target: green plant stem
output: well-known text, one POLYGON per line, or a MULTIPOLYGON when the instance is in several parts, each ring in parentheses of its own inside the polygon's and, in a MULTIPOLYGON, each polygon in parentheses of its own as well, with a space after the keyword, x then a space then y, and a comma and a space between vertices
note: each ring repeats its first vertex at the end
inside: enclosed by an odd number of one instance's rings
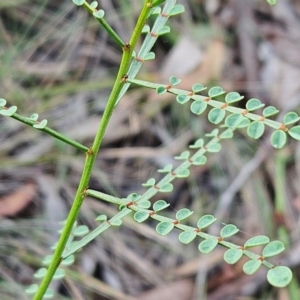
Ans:
POLYGON ((86 194, 87 189, 92 170, 108 124, 115 106, 119 94, 125 82, 123 79, 125 77, 130 64, 132 53, 135 46, 141 33, 149 11, 152 8, 148 5, 150 1, 144 1, 144 4, 136 25, 131 37, 129 44, 123 47, 123 53, 118 74, 111 93, 95 138, 92 147, 88 152, 79 185, 76 193, 75 198, 68 217, 51 262, 47 271, 47 273, 43 279, 33 300, 41 300, 47 289, 61 261, 61 258, 71 232, 86 194))
MULTIPOLYGON (((102 26, 121 48, 125 47, 125 44, 119 36, 105 20, 104 18, 97 18, 95 17, 97 20, 102 26)), ((97 9, 93 9, 88 2, 84 2, 83 6, 89 13, 93 15, 94 12, 97 12, 97 9)))
MULTIPOLYGON (((52 136, 57 139, 62 141, 76 148, 81 151, 86 152, 88 152, 89 148, 83 145, 76 141, 71 139, 56 131, 48 127, 46 127, 42 129, 37 129, 44 132, 52 136)), ((36 124, 36 122, 20 115, 16 113, 15 113, 10 117, 17 120, 21 122, 30 126, 32 126, 36 124)))

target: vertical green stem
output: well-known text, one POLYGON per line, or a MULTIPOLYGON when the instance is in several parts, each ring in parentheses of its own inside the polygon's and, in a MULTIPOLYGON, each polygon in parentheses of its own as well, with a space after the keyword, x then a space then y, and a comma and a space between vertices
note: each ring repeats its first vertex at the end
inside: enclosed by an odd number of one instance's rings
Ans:
POLYGON ((75 198, 68 217, 51 262, 47 271, 47 273, 43 279, 33 300, 41 300, 47 289, 61 261, 62 255, 71 232, 86 194, 92 170, 108 124, 110 119, 120 92, 125 82, 124 79, 129 67, 133 50, 140 36, 149 11, 152 6, 152 0, 145 0, 143 7, 129 42, 123 49, 123 53, 117 77, 115 82, 103 115, 95 138, 92 146, 87 153, 85 163, 79 185, 76 193, 75 198))

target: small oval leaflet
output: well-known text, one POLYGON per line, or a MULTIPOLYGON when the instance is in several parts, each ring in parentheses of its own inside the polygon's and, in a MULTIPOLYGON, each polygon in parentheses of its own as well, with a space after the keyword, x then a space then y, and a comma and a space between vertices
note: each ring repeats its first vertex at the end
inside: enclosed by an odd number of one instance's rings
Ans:
POLYGON ((225 91, 223 90, 224 89, 218 86, 214 86, 216 87, 212 87, 208 92, 209 97, 211 98, 219 96, 225 93, 225 91))
POLYGON ((85 0, 72 0, 74 4, 78 6, 82 6, 84 4, 85 0))
POLYGON ((48 288, 45 293, 43 297, 43 299, 52 299, 54 296, 54 291, 53 290, 48 288))
POLYGON ((237 102, 243 99, 244 97, 245 96, 241 96, 238 92, 231 92, 227 94, 225 98, 225 102, 228 103, 228 104, 237 102))
POLYGON ((238 124, 237 128, 244 128, 248 126, 249 126, 250 122, 250 120, 248 118, 244 117, 243 118, 243 119, 239 125, 238 124))
POLYGON ((277 0, 267 0, 267 2, 271 5, 275 5, 277 2, 277 0))
POLYGON ((208 137, 217 137, 219 132, 220 131, 216 128, 212 130, 211 133, 206 133, 205 136, 208 137))
POLYGON ((262 245, 269 243, 269 238, 267 236, 261 235, 260 236, 256 236, 251 238, 245 242, 244 247, 245 248, 249 248, 257 246, 262 245))
POLYGON ((113 226, 121 226, 122 224, 122 220, 117 219, 117 220, 110 221, 110 225, 113 226))
POLYGON ((101 222, 103 222, 107 221, 107 216, 105 215, 100 215, 94 220, 101 222))
POLYGON ((218 108, 214 108, 209 112, 208 117, 209 121, 214 124, 218 124, 224 119, 225 115, 225 110, 218 108))
POLYGON ((155 59, 155 53, 153 52, 148 52, 144 57, 143 59, 146 61, 152 60, 155 59))
POLYGON ((182 5, 176 5, 170 10, 169 15, 170 16, 172 16, 180 14, 184 12, 185 10, 184 6, 182 5))
POLYGON ((242 122, 243 118, 243 116, 241 114, 237 113, 230 115, 225 119, 225 125, 230 128, 235 128, 242 122))
POLYGON ((156 201, 153 205, 153 210, 156 212, 160 211, 168 207, 170 204, 168 203, 164 200, 160 200, 156 201))
POLYGON ((143 222, 149 218, 149 213, 145 211, 139 211, 135 213, 134 216, 134 220, 139 223, 143 222))
POLYGON ((219 143, 215 143, 211 145, 208 145, 207 147, 207 151, 210 153, 216 153, 220 151, 221 149, 221 145, 219 143))
POLYGON ((246 108, 249 112, 250 111, 256 110, 265 106, 265 104, 261 103, 261 101, 259 99, 253 98, 249 100, 248 100, 246 104, 246 108))
POLYGON ((273 106, 269 106, 265 108, 264 108, 263 112, 263 116, 265 117, 269 117, 274 115, 278 113, 279 111, 278 109, 273 106))
POLYGON ((167 92, 167 89, 163 86, 161 86, 156 89, 156 93, 159 95, 161 95, 167 92))
POLYGON ((184 104, 190 100, 190 96, 183 94, 179 94, 178 96, 177 94, 176 100, 178 103, 183 104, 184 104))
POLYGON ((169 79, 169 81, 172 86, 177 85, 181 82, 181 79, 178 78, 174 76, 171 76, 169 79))
POLYGON ((186 178, 190 175, 190 171, 188 169, 184 169, 182 170, 177 173, 176 174, 176 178, 186 178))
POLYGON ((190 209, 184 208, 182 209, 180 209, 176 214, 176 218, 179 222, 180 221, 187 218, 193 214, 193 211, 188 210, 190 209))
POLYGON ((219 135, 220 140, 221 139, 229 139, 233 137, 233 131, 230 129, 228 129, 224 131, 219 135))
POLYGON ((43 120, 42 121, 38 123, 33 125, 34 128, 40 129, 44 129, 47 125, 47 120, 45 119, 43 120))
POLYGON ((197 223, 197 227, 200 229, 203 229, 209 226, 215 222, 216 220, 216 218, 212 215, 205 215, 203 216, 199 219, 197 223))
POLYGON ((147 209, 151 206, 151 202, 149 200, 145 200, 137 203, 138 207, 145 209, 147 209))
POLYGON ((47 266, 51 263, 53 256, 54 255, 48 255, 45 257, 44 258, 42 261, 42 264, 46 266, 47 266))
POLYGON ((0 99, 0 107, 4 107, 6 105, 7 101, 5 99, 1 98, 0 99))
POLYGON ((65 276, 65 272, 64 269, 58 268, 55 273, 53 277, 53 279, 61 279, 65 276))
POLYGON ((29 119, 33 121, 37 121, 39 116, 37 113, 32 114, 29 118, 29 119))
POLYGON ((264 123, 259 121, 254 121, 248 126, 247 131, 248 136, 252 137, 253 139, 257 139, 261 137, 263 135, 265 128, 265 127, 264 123))
POLYGON ((93 12, 93 16, 98 19, 102 19, 103 18, 105 14, 104 10, 101 9, 95 12, 93 12))
POLYGON ((166 192, 164 193, 171 192, 173 189, 173 185, 171 183, 167 183, 165 184, 161 187, 160 187, 159 191, 162 192, 166 192))
POLYGON ((74 255, 71 255, 69 256, 60 263, 64 266, 69 266, 73 264, 75 260, 75 259, 74 255))
POLYGON ((285 248, 283 243, 280 241, 272 241, 264 247, 262 254, 263 257, 271 257, 279 254, 284 251, 285 248))
POLYGON ((174 227, 174 224, 171 222, 160 222, 156 227, 156 229, 157 233, 163 236, 168 234, 174 227))
POLYGON ((39 269, 34 273, 33 277, 37 279, 43 278, 46 274, 47 273, 47 269, 45 268, 41 268, 39 269))
POLYGON ((172 171, 173 167, 173 165, 172 164, 168 164, 168 165, 163 168, 165 169, 160 169, 156 172, 163 173, 168 173, 172 171))
POLYGON ((85 225, 81 225, 77 227, 76 226, 75 230, 73 230, 72 234, 75 236, 83 236, 87 234, 88 232, 89 234, 89 228, 85 225))
POLYGON ((202 85, 202 84, 197 83, 192 86, 192 91, 195 93, 197 93, 207 89, 207 88, 202 85))
POLYGON ((142 33, 146 33, 150 32, 150 26, 146 24, 146 26, 145 24, 142 30, 142 33))
POLYGON ((197 235, 195 231, 185 231, 181 233, 180 232, 179 238, 180 242, 184 243, 182 244, 187 244, 194 240, 197 235))
POLYGON ((186 151, 182 152, 179 156, 173 157, 177 160, 185 160, 189 158, 190 152, 189 151, 186 151))
POLYGON ((287 139, 286 134, 284 131, 280 130, 277 130, 273 132, 270 139, 271 144, 274 148, 279 149, 283 148, 286 143, 287 139))
POLYGON ((150 178, 147 182, 142 184, 143 187, 151 187, 155 185, 155 179, 154 178, 150 178))
POLYGON ((17 108, 17 106, 11 106, 10 108, 6 109, 4 109, 0 110, 0 114, 4 116, 9 116, 9 117, 13 115, 15 112, 16 114, 17 108))
POLYGON ((242 249, 238 249, 234 248, 232 249, 228 249, 224 254, 224 260, 229 264, 234 264, 241 258, 243 254, 243 250, 242 249))
POLYGON ((284 266, 276 266, 276 267, 269 270, 267 274, 267 279, 270 284, 276 287, 283 288, 281 287, 286 287, 291 281, 293 276, 292 272, 288 267, 284 266))
POLYGON ((260 261, 262 260, 250 260, 248 261, 244 264, 243 269, 244 273, 250 275, 254 274, 260 267, 262 262, 260 261))
POLYGON ((197 156, 197 157, 193 159, 192 164, 195 165, 204 165, 207 161, 207 159, 204 155, 201 155, 197 156))
POLYGON ((201 139, 196 140, 196 142, 194 144, 189 146, 189 148, 195 149, 203 147, 204 143, 204 140, 200 138, 201 139))
POLYGON ((198 248, 200 252, 205 253, 209 253, 217 246, 218 242, 218 240, 216 239, 208 239, 203 241, 199 244, 198 248))
POLYGON ((36 293, 38 289, 38 285, 37 284, 33 284, 31 285, 24 291, 28 294, 34 294, 36 293))
POLYGON ((129 194, 126 198, 126 200, 130 201, 128 202, 134 201, 134 202, 140 199, 142 197, 136 193, 133 193, 129 194))
POLYGON ((297 140, 300 140, 300 126, 298 125, 299 126, 295 126, 291 128, 290 128, 288 132, 290 136, 297 140))
POLYGON ((199 115, 203 113, 206 109, 207 107, 207 103, 203 101, 197 101, 199 100, 195 101, 191 104, 190 108, 191 112, 197 115, 199 115))
POLYGON ((288 125, 298 122, 300 119, 297 113, 293 112, 287 112, 289 113, 285 114, 284 119, 283 121, 285 125, 288 125))
POLYGON ((166 34, 170 32, 170 27, 168 26, 162 26, 164 27, 160 28, 157 34, 159 36, 166 34))
POLYGON ((90 5, 93 9, 96 9, 98 5, 98 2, 97 1, 93 1, 90 5))
POLYGON ((231 224, 227 224, 227 225, 223 227, 220 233, 220 234, 222 238, 226 238, 232 236, 238 232, 239 230, 235 225, 231 224))

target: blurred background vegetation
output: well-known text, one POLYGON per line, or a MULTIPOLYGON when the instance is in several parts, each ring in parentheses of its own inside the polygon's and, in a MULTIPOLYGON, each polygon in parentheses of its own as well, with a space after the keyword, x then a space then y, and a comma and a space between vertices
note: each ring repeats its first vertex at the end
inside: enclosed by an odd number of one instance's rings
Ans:
MULTIPOLYGON (((54 299, 140 299, 144 300, 161 299, 184 300, 207 299, 211 300, 252 299, 299 299, 300 229, 299 143, 292 140, 283 150, 275 151, 269 145, 268 131, 260 141, 251 140, 241 129, 232 140, 223 142, 221 153, 209 156, 207 165, 192 168, 189 180, 176 180, 172 194, 157 196, 171 202, 169 214, 174 215, 176 210, 187 207, 195 212, 189 221, 195 224, 200 216, 206 213, 214 214, 218 219, 217 225, 208 229, 215 234, 224 223, 235 223, 241 231, 233 240, 238 244, 255 235, 264 234, 284 242, 288 250, 275 263, 289 265, 294 271, 294 280, 287 289, 270 288, 263 269, 252 276, 243 275, 241 262, 231 267, 222 260, 224 249, 218 248, 209 255, 199 254, 197 242, 187 246, 179 243, 176 231, 165 237, 158 236, 151 221, 138 225, 130 218, 125 219, 122 228, 111 229, 78 254, 76 263, 68 271, 64 282, 54 282, 52 287, 61 294, 54 299)), ((0 97, 5 98, 9 105, 17 105, 19 114, 29 116, 35 112, 47 119, 50 126, 87 145, 91 145, 119 64, 121 52, 93 18, 82 9, 75 7, 71 0, 8 0, 0 2, 0 97)), ((246 98, 257 97, 267 104, 276 106, 283 112, 293 110, 299 113, 300 95, 300 1, 282 0, 272 9, 262 0, 178 0, 186 7, 186 13, 170 20, 171 33, 160 38, 154 49, 157 59, 146 63, 138 77, 147 80, 165 83, 171 74, 183 79, 180 87, 187 89, 197 82, 210 86, 220 85, 227 91, 237 91, 244 94, 246 98)), ((51 253, 50 247, 57 239, 58 222, 65 219, 76 189, 84 159, 84 154, 12 119, 1 117, 0 122, 0 296, 2 300, 27 299, 23 292, 25 286, 31 284, 33 272, 40 266, 42 257, 51 253)), ((157 96, 155 92, 133 87, 117 107, 110 125, 90 183, 90 188, 123 197, 132 192, 143 193, 141 184, 151 177, 160 178, 156 170, 170 163, 176 164, 173 157, 186 149, 189 144, 214 128, 205 118, 191 115, 188 107, 178 105, 171 95, 157 96)), ((124 40, 128 40, 141 6, 141 0, 101 0, 98 5, 105 10, 109 22, 124 40)), ((93 228, 97 225, 94 219, 99 214, 115 215, 117 208, 87 197, 78 222, 93 228)))

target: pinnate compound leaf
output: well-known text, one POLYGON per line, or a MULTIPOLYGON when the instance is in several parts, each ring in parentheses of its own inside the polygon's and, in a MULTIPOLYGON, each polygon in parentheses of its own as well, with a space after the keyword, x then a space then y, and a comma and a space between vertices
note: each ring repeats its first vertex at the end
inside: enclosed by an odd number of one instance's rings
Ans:
POLYGON ((248 136, 249 136, 254 139, 258 139, 259 138, 263 135, 265 128, 265 126, 263 122, 258 121, 254 121, 248 126, 247 131, 248 136))
POLYGON ((159 169, 158 172, 161 173, 168 173, 172 171, 173 165, 172 164, 168 164, 168 165, 163 168, 165 169, 159 169))
POLYGON ((280 241, 272 241, 264 247, 262 254, 263 257, 271 257, 279 254, 284 251, 285 248, 283 243, 280 241))
POLYGON ((256 110, 265 106, 265 104, 261 103, 261 101, 259 99, 253 98, 249 100, 248 101, 246 104, 246 108, 248 111, 252 111, 256 110))
POLYGON ((157 34, 159 36, 161 36, 170 32, 170 27, 168 26, 162 26, 164 27, 160 28, 157 34))
POLYGON ((135 213, 134 216, 134 220, 139 223, 143 222, 149 218, 149 213, 145 211, 139 211, 135 213))
POLYGON ((212 87, 208 92, 209 97, 211 98, 219 96, 225 93, 225 91, 223 90, 224 89, 218 86, 214 86, 216 87, 212 87))
POLYGON ((190 175, 190 171, 188 169, 184 169, 176 173, 176 178, 186 178, 190 175))
POLYGON ((269 241, 270 241, 268 237, 263 235, 259 235, 261 236, 256 236, 251 238, 245 242, 244 246, 245 250, 247 248, 255 247, 256 246, 263 245, 269 243, 269 241))
POLYGON ((180 209, 176 214, 176 218, 179 222, 180 221, 187 218, 193 214, 193 211, 188 210, 190 209, 184 208, 182 209, 180 209))
POLYGON ((95 12, 93 12, 93 16, 98 19, 102 19, 103 18, 105 14, 104 10, 101 9, 95 12))
POLYGON ((161 187, 160 187, 159 191, 165 193, 171 192, 173 189, 173 185, 171 183, 167 183, 165 184, 161 187))
POLYGON ((207 89, 207 88, 202 85, 202 84, 197 83, 193 85, 192 90, 194 93, 197 93, 207 89))
POLYGON ((181 81, 182 80, 174 76, 171 76, 169 79, 170 84, 173 86, 180 84, 181 81))
POLYGON ((4 116, 9 116, 9 117, 13 115, 15 112, 16 114, 17 108, 17 106, 11 106, 10 108, 6 109, 4 109, 0 110, 0 114, 4 116))
POLYGON ((298 125, 299 126, 295 126, 291 128, 290 128, 288 132, 290 136, 297 140, 300 140, 300 126, 298 125))
POLYGON ((72 0, 74 4, 78 6, 82 6, 85 2, 85 0, 72 0))
POLYGON ((41 268, 37 270, 33 276, 34 278, 38 279, 42 278, 46 275, 47 271, 47 269, 45 268, 41 268))
POLYGON ((209 226, 215 222, 216 220, 216 218, 212 215, 205 215, 203 216, 199 219, 197 223, 197 227, 200 229, 203 229, 209 226))
POLYGON ((269 270, 267 274, 267 279, 270 284, 274 286, 279 288, 286 287, 291 281, 293 276, 292 272, 288 267, 284 266, 276 266, 276 267, 269 270))
POLYGON ((243 250, 242 249, 238 249, 234 248, 232 249, 228 249, 224 254, 224 260, 229 264, 234 264, 241 258, 243 254, 243 250))
POLYGON ((5 99, 1 98, 0 99, 0 107, 4 107, 6 105, 7 101, 5 99))
POLYGON ((225 110, 218 108, 214 108, 209 112, 208 117, 209 121, 214 124, 218 124, 224 119, 225 115, 225 110))
POLYGON ((43 129, 47 126, 47 122, 49 122, 45 119, 43 120, 42 121, 38 123, 33 125, 33 127, 39 129, 43 129))
POLYGON ((36 294, 36 293, 38 289, 38 285, 37 284, 33 284, 29 286, 25 291, 27 294, 31 295, 36 294))
POLYGON ((190 100, 190 96, 182 94, 178 94, 180 95, 177 95, 176 100, 178 103, 183 104, 184 104, 190 100))
POLYGON ((151 206, 151 202, 148 200, 143 200, 145 201, 138 202, 138 207, 145 209, 147 209, 151 206))
POLYGON ((254 274, 260 267, 262 263, 261 260, 250 260, 248 261, 244 264, 243 269, 244 273, 250 275, 254 274))
POLYGON ((289 113, 285 114, 284 119, 283 121, 285 125, 288 125, 298 122, 300 119, 297 113, 293 112, 287 112, 289 113))
POLYGON ((107 216, 105 215, 100 215, 94 220, 101 222, 103 222, 107 221, 107 216))
POLYGON ((182 5, 176 5, 170 10, 169 15, 170 16, 172 16, 180 14, 184 12, 185 10, 184 6, 182 5))
POLYGON ((121 226, 122 224, 122 220, 118 219, 116 220, 110 221, 110 225, 113 226, 121 226))
POLYGON ((190 152, 189 151, 185 151, 183 152, 178 156, 175 157, 176 160, 185 160, 189 158, 190 152))
POLYGON ((150 178, 147 182, 142 184, 143 187, 151 187, 155 185, 155 179, 154 178, 150 178))
POLYGON ((203 147, 204 143, 204 140, 200 138, 201 139, 196 140, 196 142, 192 145, 188 146, 190 147, 188 148, 195 149, 203 147))
POLYGON ((207 158, 203 155, 198 155, 200 156, 195 157, 192 162, 193 165, 203 165, 207 162, 207 158))
POLYGON ((221 231, 220 234, 222 238, 225 238, 235 235, 239 230, 236 226, 232 224, 227 224, 229 225, 224 226, 221 231))
POLYGON ((89 228, 85 225, 81 225, 77 227, 76 226, 75 230, 73 230, 72 234, 75 236, 83 236, 87 234, 88 232, 89 234, 89 228))
POLYGON ((161 211, 171 205, 164 200, 159 200, 157 201, 153 204, 153 210, 156 212, 161 211))
POLYGON ((69 256, 60 263, 64 266, 69 266, 73 264, 75 260, 75 259, 74 255, 71 255, 69 256))
POLYGON ((197 235, 195 231, 185 231, 181 233, 180 232, 179 238, 180 242, 184 244, 187 244, 193 241, 197 235))
POLYGON ((265 117, 269 117, 274 115, 278 113, 279 111, 278 109, 273 106, 270 106, 266 107, 263 111, 263 116, 265 117))
POLYGON ((167 89, 163 86, 161 86, 156 89, 156 93, 159 95, 161 95, 167 92, 167 89))
POLYGON ((243 99, 244 97, 245 96, 241 96, 239 93, 235 92, 231 92, 227 94, 225 98, 225 102, 228 103, 228 104, 237 102, 243 99))
POLYGON ((156 229, 157 233, 163 236, 168 234, 174 227, 174 224, 171 222, 160 222, 156 227, 156 229))
POLYGON ((55 273, 53 277, 53 279, 61 279, 65 276, 65 272, 64 269, 58 268, 55 273))
POLYGON ((270 139, 271 144, 275 149, 279 149, 283 148, 286 143, 287 139, 286 133, 284 131, 280 130, 277 130, 273 132, 270 139))
POLYGON ((198 248, 201 253, 209 253, 217 246, 218 242, 218 240, 216 239, 208 239, 203 241, 199 244, 198 248))
POLYGON ((230 128, 235 128, 242 122, 243 118, 244 117, 240 114, 236 113, 234 114, 232 114, 228 116, 225 120, 225 125, 230 128))
POLYGON ((199 115, 201 114, 205 111, 207 107, 207 103, 203 101, 194 101, 191 105, 190 109, 192 113, 197 114, 195 115, 199 115))

